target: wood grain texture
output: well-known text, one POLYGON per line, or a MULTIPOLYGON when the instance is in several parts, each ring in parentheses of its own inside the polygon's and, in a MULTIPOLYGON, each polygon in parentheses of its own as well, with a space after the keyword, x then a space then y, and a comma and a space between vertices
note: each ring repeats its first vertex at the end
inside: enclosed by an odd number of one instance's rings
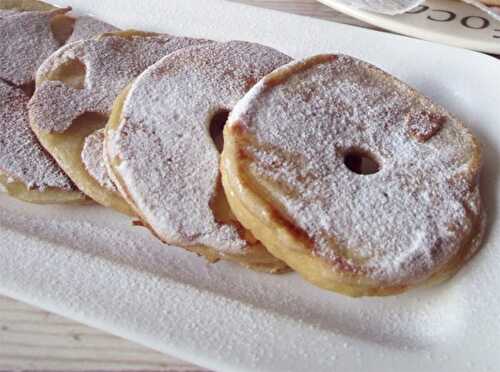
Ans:
MULTIPOLYGON (((136 370, 190 372, 205 370, 171 357, 156 352, 136 344, 35 308, 5 297, 0 296, 0 370, 136 370)), ((336 12, 313 0, 232 0, 238 2, 345 23, 367 26, 360 22, 336 12)))
POLYGON ((174 358, 156 352, 120 338, 105 333, 64 318, 5 297, 0 297, 0 370, 26 369, 89 370, 104 369, 108 370, 141 369, 168 371, 201 371, 201 369, 174 358))

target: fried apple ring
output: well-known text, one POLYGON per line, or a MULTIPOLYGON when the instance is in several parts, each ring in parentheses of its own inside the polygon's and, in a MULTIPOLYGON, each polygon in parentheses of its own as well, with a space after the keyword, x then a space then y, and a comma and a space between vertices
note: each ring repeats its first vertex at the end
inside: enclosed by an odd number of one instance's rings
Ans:
POLYGON ((235 107, 225 128, 222 161, 223 184, 231 207, 238 219, 274 254, 312 283, 323 288, 353 296, 396 294, 418 285, 443 281, 457 271, 477 250, 483 233, 484 221, 478 186, 481 154, 478 141, 462 123, 444 109, 397 79, 369 64, 345 55, 320 55, 282 67, 261 80, 235 107))
MULTIPOLYGON (((48 58, 38 71, 36 89, 30 104, 30 118, 32 128, 42 144, 83 193, 99 203, 131 216, 134 212, 115 190, 105 187, 91 175, 101 172, 98 168, 89 171, 88 166, 99 165, 98 161, 84 163, 90 158, 88 152, 82 157, 86 138, 104 127, 116 97, 125 86, 145 69, 164 56, 180 48, 205 42, 197 39, 183 38, 133 31, 104 34, 98 37, 69 44, 59 50, 48 58)), ((102 150, 94 156, 102 158, 102 150)))
POLYGON ((241 226, 231 213, 220 182, 218 145, 215 131, 220 135, 228 112, 247 91, 263 76, 290 60, 287 56, 273 49, 256 44, 235 41, 224 43, 215 43, 188 48, 169 55, 143 73, 117 101, 111 118, 106 128, 105 149, 115 183, 148 227, 164 242, 177 245, 204 256, 211 261, 222 259, 234 261, 255 270, 270 272, 282 272, 287 266, 275 258, 241 226))

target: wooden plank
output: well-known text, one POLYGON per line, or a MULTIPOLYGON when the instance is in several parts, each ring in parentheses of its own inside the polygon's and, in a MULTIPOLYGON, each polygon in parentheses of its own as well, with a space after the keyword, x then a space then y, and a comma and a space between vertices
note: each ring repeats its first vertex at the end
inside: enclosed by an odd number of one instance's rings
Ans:
POLYGON ((105 333, 64 318, 5 297, 0 297, 0 370, 21 369, 121 369, 141 369, 171 371, 196 371, 201 369, 172 357, 166 356, 131 342, 105 333))

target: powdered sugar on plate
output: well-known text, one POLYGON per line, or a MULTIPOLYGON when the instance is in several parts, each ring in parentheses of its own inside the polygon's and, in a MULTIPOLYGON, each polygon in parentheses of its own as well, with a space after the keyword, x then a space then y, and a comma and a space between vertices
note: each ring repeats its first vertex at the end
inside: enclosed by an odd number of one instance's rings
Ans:
MULTIPOLYGON (((355 363, 360 368, 401 353, 408 356, 425 354, 416 365, 438 364, 449 365, 448 355, 440 350, 451 341, 459 345, 468 332, 465 326, 477 310, 466 305, 481 302, 480 289, 463 294, 462 285, 471 281, 470 275, 451 285, 430 290, 420 290, 400 296, 381 299, 352 299, 325 292, 306 283, 296 275, 272 276, 252 272, 229 263, 211 265, 181 249, 163 244, 142 228, 132 228, 127 218, 97 206, 48 208, 22 204, 1 195, 0 224, 3 236, 10 249, 0 248, 2 275, 1 288, 18 289, 26 299, 34 296, 40 304, 96 326, 111 328, 115 333, 138 340, 165 352, 172 353, 165 345, 165 340, 175 339, 175 347, 193 347, 211 358, 211 362, 198 360, 200 364, 210 366, 228 353, 243 350, 242 361, 256 369, 274 362, 276 367, 265 370, 280 370, 286 362, 289 370, 303 371, 306 364, 315 366, 315 370, 329 371, 336 366, 355 363), (359 355, 359 339, 376 349, 367 362, 364 348, 359 355), (63 300, 57 307, 42 299, 46 295, 63 300), (16 267, 19 260, 30 276, 25 278, 16 267), (264 339, 272 348, 261 348, 264 339), (285 362, 276 361, 277 351, 285 362), (31 292, 28 282, 37 287, 31 292), (319 343, 313 347, 310 340, 319 343)), ((479 278, 485 272, 475 274, 479 278)))

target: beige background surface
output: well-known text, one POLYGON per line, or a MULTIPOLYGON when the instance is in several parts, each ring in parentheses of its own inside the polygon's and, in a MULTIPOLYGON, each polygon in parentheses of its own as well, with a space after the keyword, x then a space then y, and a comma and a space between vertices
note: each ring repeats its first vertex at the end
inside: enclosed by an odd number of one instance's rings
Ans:
MULTIPOLYGON (((41 370, 83 370, 95 369, 116 370, 137 370, 142 369, 164 371, 205 371, 200 368, 172 357, 149 350, 141 346, 52 314, 4 297, 0 297, 0 370, 36 369, 41 370)), ((243 3, 326 19, 339 22, 364 26, 368 26, 346 16, 340 14, 313 0, 232 0, 243 3)))

